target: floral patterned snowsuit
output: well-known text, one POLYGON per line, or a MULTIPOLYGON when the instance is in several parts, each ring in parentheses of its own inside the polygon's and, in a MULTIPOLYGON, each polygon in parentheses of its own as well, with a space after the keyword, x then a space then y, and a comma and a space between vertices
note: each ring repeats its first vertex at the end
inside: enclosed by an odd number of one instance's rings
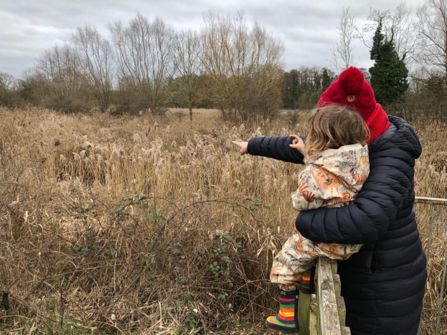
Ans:
MULTIPOLYGON (((306 166, 299 176, 299 189, 292 194, 292 205, 300 211, 304 211, 321 207, 338 207, 347 205, 354 200, 357 194, 361 189, 369 174, 369 165, 368 148, 359 144, 353 144, 334 149, 329 149, 320 153, 316 159, 306 158, 306 166)), ((312 241, 304 237, 295 229, 294 234, 286 242, 274 260, 270 276, 271 282, 279 284, 280 288, 287 291, 294 290, 300 286, 303 272, 310 269, 315 263, 316 258, 323 257, 339 260, 346 260, 353 254, 358 252, 362 245, 353 244, 349 245, 330 243, 321 243, 312 241)))

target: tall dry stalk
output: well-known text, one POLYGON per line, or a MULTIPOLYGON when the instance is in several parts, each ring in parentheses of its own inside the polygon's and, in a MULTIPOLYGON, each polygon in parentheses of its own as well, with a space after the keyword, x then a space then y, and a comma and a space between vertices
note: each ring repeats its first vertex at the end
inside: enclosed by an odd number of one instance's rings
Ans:
MULTIPOLYGON (((263 332, 263 317, 275 312, 274 288, 268 281, 269 268, 273 255, 292 231, 296 213, 290 202, 290 194, 296 187, 300 167, 258 157, 242 156, 231 146, 231 141, 262 135, 285 135, 305 132, 300 123, 304 113, 300 113, 297 125, 289 123, 285 114, 273 123, 245 126, 222 121, 217 111, 196 110, 194 123, 188 124, 176 115, 187 110, 168 113, 166 118, 95 115, 61 115, 51 111, 32 108, 25 111, 0 109, 2 121, 0 136, 0 279, 0 290, 9 292, 11 310, 0 312, 2 327, 25 330, 37 334, 92 334, 167 334, 220 333, 247 334, 253 331, 263 332)), ((424 152, 416 167, 416 193, 423 196, 447 197, 447 155, 444 149, 446 123, 421 120, 413 123, 423 143, 424 152)), ((429 265, 430 274, 422 329, 426 334, 433 330, 434 310, 439 297, 439 272, 442 268, 445 242, 441 227, 446 214, 440 211, 435 218, 438 224, 429 265)), ((430 209, 418 206, 417 211, 423 242, 427 242, 430 209)), ((442 318, 442 331, 447 330, 447 325, 442 318)))

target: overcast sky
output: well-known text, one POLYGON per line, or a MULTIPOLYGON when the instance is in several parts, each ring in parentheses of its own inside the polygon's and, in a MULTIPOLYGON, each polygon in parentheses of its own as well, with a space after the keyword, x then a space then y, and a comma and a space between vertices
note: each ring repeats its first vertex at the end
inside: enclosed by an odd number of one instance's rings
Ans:
MULTIPOLYGON (((358 27, 364 26, 371 6, 378 9, 395 9, 402 0, 297 0, 290 1, 272 0, 147 0, 27 0, 0 0, 0 72, 5 72, 20 78, 24 71, 34 65, 41 52, 57 44, 62 44, 68 40, 77 27, 87 25, 95 26, 108 36, 108 24, 120 20, 126 24, 138 12, 151 19, 158 16, 177 30, 191 28, 199 30, 203 24, 203 14, 209 11, 224 14, 240 10, 244 11, 247 21, 257 21, 265 26, 267 30, 283 40, 286 48, 285 67, 288 70, 302 66, 329 66, 330 50, 336 43, 339 37, 336 28, 343 7, 350 7, 350 12, 356 17, 358 27)), ((368 67, 372 66, 367 48, 358 41, 354 53, 359 67, 368 67)), ((414 8, 422 4, 424 0, 407 0, 405 4, 414 8)))

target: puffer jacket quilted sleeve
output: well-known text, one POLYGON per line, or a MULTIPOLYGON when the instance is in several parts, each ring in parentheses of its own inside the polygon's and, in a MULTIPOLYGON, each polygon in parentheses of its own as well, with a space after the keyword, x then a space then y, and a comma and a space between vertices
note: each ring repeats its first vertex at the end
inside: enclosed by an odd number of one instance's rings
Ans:
MULTIPOLYGON (((279 136, 277 137, 255 137, 249 140, 247 149, 249 154, 253 155, 262 156, 293 163, 298 164, 304 164, 303 161, 304 157, 298 150, 290 148, 289 144, 292 144, 293 140, 292 138, 285 136, 279 136)), ((300 137, 303 139, 305 137, 300 137)))

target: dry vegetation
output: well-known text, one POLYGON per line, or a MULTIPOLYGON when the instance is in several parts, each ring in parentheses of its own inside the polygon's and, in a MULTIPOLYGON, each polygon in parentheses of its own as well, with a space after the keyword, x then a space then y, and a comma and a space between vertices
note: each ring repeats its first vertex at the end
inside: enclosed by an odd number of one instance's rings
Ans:
MULTIPOLYGON (((285 135, 304 132, 299 124, 302 114, 294 117, 285 113, 272 124, 236 125, 221 121, 216 111, 197 111, 192 124, 187 117, 187 111, 170 111, 165 118, 156 119, 149 115, 134 117, 111 117, 105 114, 63 116, 50 110, 33 109, 12 111, 1 108, 0 145, 0 290, 10 292, 10 310, 0 310, 0 330, 18 334, 263 334, 263 318, 275 312, 274 287, 268 283, 269 265, 273 254, 292 230, 296 213, 290 203, 290 192, 295 189, 300 167, 258 157, 240 156, 230 143, 234 139, 247 139, 256 135, 285 135)), ((422 139, 424 152, 416 167, 417 195, 447 198, 447 153, 445 143, 447 124, 425 120, 412 123, 422 139)), ((426 333, 433 332, 435 312, 438 303, 445 244, 444 231, 445 211, 439 208, 435 219, 439 226, 431 251, 430 271, 422 329, 426 333)), ((417 210, 424 244, 427 240, 430 208, 418 206, 417 210)), ((447 305, 443 313, 443 332, 447 331, 447 305)))

